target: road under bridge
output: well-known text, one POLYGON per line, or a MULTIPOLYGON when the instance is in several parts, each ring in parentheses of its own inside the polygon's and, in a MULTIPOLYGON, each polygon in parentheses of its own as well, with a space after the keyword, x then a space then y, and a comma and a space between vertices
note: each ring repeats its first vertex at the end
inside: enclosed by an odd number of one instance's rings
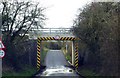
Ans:
POLYGON ((66 61, 65 57, 62 51, 60 50, 49 50, 49 53, 48 51, 45 59, 45 63, 46 67, 44 71, 39 73, 36 75, 37 77, 42 76, 62 76, 71 77, 80 78, 76 71, 68 66, 70 66, 71 65, 67 62, 69 61, 66 61))

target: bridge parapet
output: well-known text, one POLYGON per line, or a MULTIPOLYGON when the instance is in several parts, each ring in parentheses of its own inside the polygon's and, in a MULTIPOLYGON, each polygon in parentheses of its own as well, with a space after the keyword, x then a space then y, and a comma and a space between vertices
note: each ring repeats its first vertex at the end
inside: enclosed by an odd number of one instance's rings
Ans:
POLYGON ((41 29, 33 29, 28 33, 30 34, 29 37, 31 39, 37 39, 37 37, 53 37, 57 35, 61 36, 62 37, 69 37, 67 36, 71 37, 74 37, 73 33, 71 28, 45 28, 41 29))

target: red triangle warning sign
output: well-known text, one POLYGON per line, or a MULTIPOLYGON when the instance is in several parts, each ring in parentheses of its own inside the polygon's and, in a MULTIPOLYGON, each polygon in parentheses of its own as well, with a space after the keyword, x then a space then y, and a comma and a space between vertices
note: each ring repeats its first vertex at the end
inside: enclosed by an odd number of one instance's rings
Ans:
POLYGON ((0 49, 4 49, 5 48, 4 43, 3 45, 1 38, 0 41, 0 49))

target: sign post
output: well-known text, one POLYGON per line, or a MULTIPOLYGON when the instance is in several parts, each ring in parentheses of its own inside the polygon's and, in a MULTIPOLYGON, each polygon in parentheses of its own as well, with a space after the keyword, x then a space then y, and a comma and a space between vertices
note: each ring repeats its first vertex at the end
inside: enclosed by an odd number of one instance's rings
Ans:
POLYGON ((2 43, 2 39, 0 37, 0 78, 2 77, 2 59, 5 55, 5 53, 3 49, 5 48, 4 44, 2 43))
MULTIPOLYGON (((1 31, 2 27, 2 13, 0 13, 0 38, 2 38, 2 29, 1 31)), ((0 78, 2 77, 2 59, 0 57, 0 78)))

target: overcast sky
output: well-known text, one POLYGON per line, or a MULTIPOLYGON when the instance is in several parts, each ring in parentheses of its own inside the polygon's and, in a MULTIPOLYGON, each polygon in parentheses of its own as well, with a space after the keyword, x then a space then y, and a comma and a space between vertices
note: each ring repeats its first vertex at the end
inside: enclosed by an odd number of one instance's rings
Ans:
POLYGON ((32 1, 39 2, 41 5, 40 6, 47 8, 44 13, 48 19, 46 21, 44 27, 47 28, 60 28, 60 27, 64 28, 68 28, 72 26, 73 25, 73 21, 75 18, 79 8, 83 8, 86 4, 90 3, 92 0, 19 0, 22 1, 32 1))
POLYGON ((76 15, 79 7, 80 8, 84 7, 85 4, 91 2, 91 0, 35 0, 41 3, 39 4, 43 5, 42 6, 47 8, 45 12, 44 12, 46 16, 48 19, 47 19, 45 24, 47 24, 43 27, 49 28, 47 27, 52 28, 54 28, 52 27, 57 28, 61 27, 66 28, 71 27, 73 23, 73 19, 77 16, 76 15))

